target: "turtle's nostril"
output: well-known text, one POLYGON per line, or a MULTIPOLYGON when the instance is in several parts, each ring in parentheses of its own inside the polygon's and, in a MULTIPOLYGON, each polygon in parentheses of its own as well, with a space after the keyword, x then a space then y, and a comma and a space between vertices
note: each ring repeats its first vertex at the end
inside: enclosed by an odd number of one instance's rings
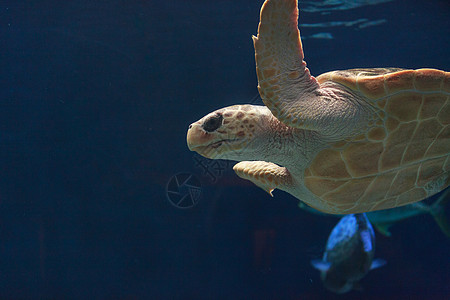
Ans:
POLYGON ((212 132, 218 129, 222 124, 223 117, 221 113, 220 115, 219 113, 210 117, 206 120, 205 121, 202 126, 204 130, 208 132, 212 132))
POLYGON ((192 128, 192 124, 188 126, 190 127, 187 129, 191 129, 192 128))

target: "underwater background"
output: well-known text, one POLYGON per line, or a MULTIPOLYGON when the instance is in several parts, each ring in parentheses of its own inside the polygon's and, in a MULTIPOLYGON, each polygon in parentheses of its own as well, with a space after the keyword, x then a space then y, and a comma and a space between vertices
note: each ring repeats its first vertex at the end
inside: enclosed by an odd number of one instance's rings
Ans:
MULTIPOLYGON (((0 299, 324 299, 445 299, 450 293, 450 239, 443 234, 430 215, 422 215, 400 222, 391 228, 392 237, 385 237, 376 232, 376 257, 386 260, 386 265, 369 273, 361 282, 363 289, 339 296, 325 290, 310 260, 321 258, 328 235, 339 219, 335 217, 314 215, 298 208, 296 198, 277 190, 273 198, 251 183, 238 178, 232 170, 232 162, 207 160, 189 151, 185 142, 188 125, 215 109, 234 104, 263 104, 258 96, 252 36, 256 34, 262 0, 80 1, 0 1, 0 168, 0 299)), ((448 0, 414 1, 300 1, 300 26, 306 62, 314 76, 327 71, 360 67, 435 68, 450 71, 450 4, 448 0)))

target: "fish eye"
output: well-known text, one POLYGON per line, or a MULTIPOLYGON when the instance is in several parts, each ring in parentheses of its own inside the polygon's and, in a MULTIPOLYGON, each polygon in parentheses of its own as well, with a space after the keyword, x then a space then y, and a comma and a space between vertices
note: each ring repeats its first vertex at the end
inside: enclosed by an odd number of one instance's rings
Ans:
POLYGON ((208 132, 212 132, 216 130, 222 125, 223 115, 219 113, 216 114, 210 117, 206 120, 205 121, 202 126, 204 130, 208 132))

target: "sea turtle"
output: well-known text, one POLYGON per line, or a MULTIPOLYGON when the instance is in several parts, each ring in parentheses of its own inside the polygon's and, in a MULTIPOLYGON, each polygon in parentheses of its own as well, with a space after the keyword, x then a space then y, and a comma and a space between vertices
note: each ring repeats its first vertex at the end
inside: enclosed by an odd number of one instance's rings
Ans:
POLYGON ((270 193, 276 188, 287 192, 309 205, 323 212, 345 214, 365 212, 396 207, 422 200, 448 187, 450 178, 450 73, 434 69, 409 70, 394 68, 355 69, 329 72, 314 78, 306 67, 298 27, 298 9, 296 0, 266 0, 262 6, 257 37, 253 37, 260 96, 266 106, 238 105, 223 108, 209 114, 189 126, 187 141, 189 148, 208 158, 240 161, 233 168, 239 177, 249 180, 270 193))

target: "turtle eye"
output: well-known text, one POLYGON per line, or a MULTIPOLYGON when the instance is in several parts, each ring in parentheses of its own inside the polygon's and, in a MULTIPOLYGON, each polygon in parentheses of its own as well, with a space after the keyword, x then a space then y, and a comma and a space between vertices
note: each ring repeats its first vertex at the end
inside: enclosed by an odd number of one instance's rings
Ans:
POLYGON ((222 124, 223 117, 222 114, 218 113, 217 114, 210 117, 206 120, 205 121, 202 126, 204 130, 208 132, 212 132, 218 129, 222 124))

